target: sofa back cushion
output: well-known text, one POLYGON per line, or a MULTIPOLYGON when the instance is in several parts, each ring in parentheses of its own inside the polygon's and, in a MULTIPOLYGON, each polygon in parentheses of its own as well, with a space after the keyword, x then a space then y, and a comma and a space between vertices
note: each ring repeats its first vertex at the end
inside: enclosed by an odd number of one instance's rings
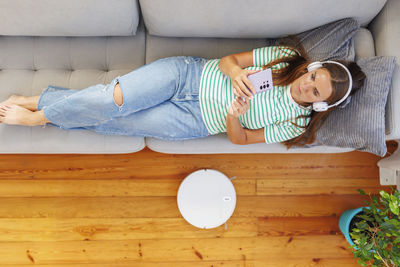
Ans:
POLYGON ((120 0, 116 1, 104 0, 37 0, 33 1, 19 0, 0 0, 0 35, 44 36, 128 36, 135 35, 139 20, 139 10, 137 0, 120 0))
POLYGON ((317 0, 279 0, 253 0, 249 1, 235 0, 159 0, 139 0, 146 27, 151 35, 174 37, 214 37, 237 38, 257 38, 268 37, 272 38, 290 34, 296 34, 342 18, 353 17, 363 26, 367 25, 378 13, 384 5, 387 0, 327 0, 323 1, 317 0))

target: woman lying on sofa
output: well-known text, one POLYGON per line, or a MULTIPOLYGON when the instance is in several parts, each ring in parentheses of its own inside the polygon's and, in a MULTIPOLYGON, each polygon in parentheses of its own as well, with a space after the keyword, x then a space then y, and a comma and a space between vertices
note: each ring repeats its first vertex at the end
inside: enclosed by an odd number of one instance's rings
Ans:
POLYGON ((44 125, 49 123, 64 129, 83 129, 92 130, 104 134, 150 137, 167 140, 181 140, 204 137, 226 131, 231 142, 236 144, 267 143, 282 142, 288 147, 295 145, 300 146, 314 142, 316 132, 331 111, 344 103, 346 99, 363 85, 365 76, 357 64, 353 62, 310 62, 302 47, 278 46, 271 46, 231 55, 218 59, 211 60, 195 57, 174 57, 161 59, 141 67, 125 75, 116 78, 108 85, 98 84, 82 90, 76 90, 50 86, 39 96, 30 97, 13 95, 7 100, 0 104, 0 122, 7 124, 31 126, 44 125), (266 68, 272 68, 273 88, 258 95, 248 76, 266 68))

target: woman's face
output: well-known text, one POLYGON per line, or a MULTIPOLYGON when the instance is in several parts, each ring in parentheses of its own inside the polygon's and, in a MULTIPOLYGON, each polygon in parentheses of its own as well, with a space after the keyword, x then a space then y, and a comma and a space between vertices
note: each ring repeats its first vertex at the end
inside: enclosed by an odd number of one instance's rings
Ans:
POLYGON ((291 84, 291 94, 294 100, 299 104, 305 106, 312 103, 317 102, 325 101, 331 96, 333 89, 332 90, 331 78, 330 74, 328 70, 324 68, 319 68, 319 69, 309 72, 301 76, 297 79, 291 84))

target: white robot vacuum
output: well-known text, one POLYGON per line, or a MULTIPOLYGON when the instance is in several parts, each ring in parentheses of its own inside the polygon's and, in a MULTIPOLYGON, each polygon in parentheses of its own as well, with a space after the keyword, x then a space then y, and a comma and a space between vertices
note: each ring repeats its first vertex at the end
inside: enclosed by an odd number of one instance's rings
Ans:
POLYGON ((217 227, 225 223, 230 218, 234 211, 236 203, 236 193, 233 185, 230 179, 222 173, 218 171, 209 169, 204 169, 192 173, 184 179, 179 188, 177 196, 177 202, 179 210, 186 221, 196 227, 204 229, 209 229, 217 227))

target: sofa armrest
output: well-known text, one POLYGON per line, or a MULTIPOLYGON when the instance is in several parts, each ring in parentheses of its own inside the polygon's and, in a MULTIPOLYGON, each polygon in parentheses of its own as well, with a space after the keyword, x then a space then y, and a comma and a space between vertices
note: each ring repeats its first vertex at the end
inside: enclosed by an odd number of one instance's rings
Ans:
POLYGON ((398 45, 400 42, 400 16, 397 15, 400 13, 400 1, 396 0, 388 0, 385 6, 369 25, 369 28, 373 36, 375 43, 376 56, 395 56, 397 60, 392 82, 388 97, 388 101, 386 107, 386 140, 400 139, 400 105, 398 104, 400 101, 400 70, 399 66, 400 60, 400 52, 398 45))

